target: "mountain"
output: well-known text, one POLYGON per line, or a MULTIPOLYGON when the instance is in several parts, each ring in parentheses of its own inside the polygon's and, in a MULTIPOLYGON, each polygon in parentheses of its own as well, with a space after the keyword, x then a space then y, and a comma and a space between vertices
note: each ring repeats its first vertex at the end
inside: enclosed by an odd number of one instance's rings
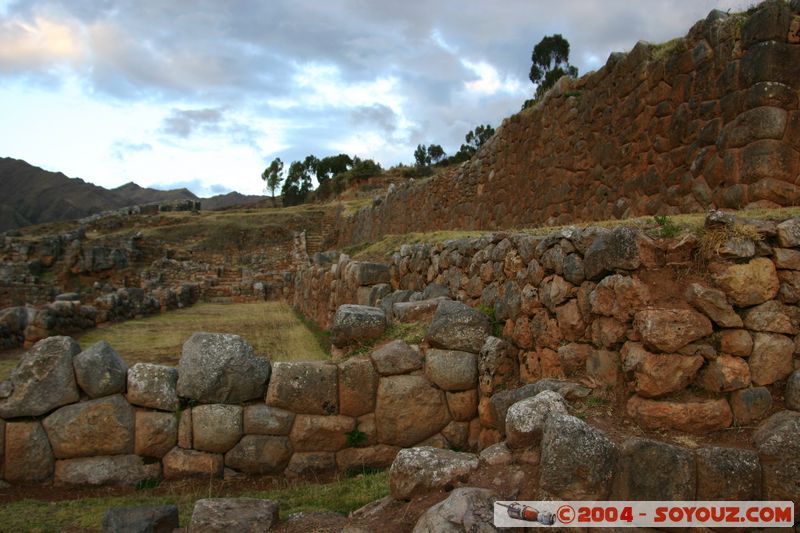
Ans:
POLYGON ((136 205, 157 202, 161 202, 183 200, 187 199, 196 200, 199 198, 186 188, 163 191, 149 188, 144 188, 132 182, 126 184, 111 190, 110 191, 120 198, 124 198, 129 202, 124 205, 136 205))
POLYGON ((229 193, 201 199, 202 209, 207 210, 221 209, 241 205, 253 204, 269 198, 268 196, 252 195, 245 195, 235 191, 229 193))

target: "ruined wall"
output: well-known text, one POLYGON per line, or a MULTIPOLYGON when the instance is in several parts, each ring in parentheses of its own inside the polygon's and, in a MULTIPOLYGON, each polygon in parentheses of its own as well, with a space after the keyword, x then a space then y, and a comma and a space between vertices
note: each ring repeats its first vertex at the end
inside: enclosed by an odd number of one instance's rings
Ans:
POLYGON ((796 6, 778 0, 763 3, 754 14, 730 16, 716 10, 695 25, 683 40, 656 47, 640 41, 628 54, 612 54, 604 67, 577 80, 562 79, 540 104, 506 119, 490 142, 458 173, 401 186, 377 203, 342 221, 341 245, 373 240, 387 234, 444 229, 502 229, 542 223, 557 224, 647 215, 698 212, 711 208, 739 208, 749 206, 796 205, 800 199, 800 114, 797 95, 800 88, 800 15, 796 6))

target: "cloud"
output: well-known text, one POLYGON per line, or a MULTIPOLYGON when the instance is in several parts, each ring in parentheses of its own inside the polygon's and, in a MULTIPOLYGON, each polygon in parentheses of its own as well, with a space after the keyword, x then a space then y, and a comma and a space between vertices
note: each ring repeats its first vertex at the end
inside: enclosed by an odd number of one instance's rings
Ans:
POLYGON ((163 133, 183 138, 187 138, 194 133, 202 132, 211 133, 219 132, 219 126, 223 119, 222 109, 216 108, 207 108, 205 109, 172 109, 169 115, 164 118, 161 129, 163 133))
POLYGON ((119 160, 124 160, 128 155, 142 152, 151 151, 154 147, 150 144, 145 142, 137 143, 125 140, 116 140, 111 147, 111 152, 114 157, 119 160))

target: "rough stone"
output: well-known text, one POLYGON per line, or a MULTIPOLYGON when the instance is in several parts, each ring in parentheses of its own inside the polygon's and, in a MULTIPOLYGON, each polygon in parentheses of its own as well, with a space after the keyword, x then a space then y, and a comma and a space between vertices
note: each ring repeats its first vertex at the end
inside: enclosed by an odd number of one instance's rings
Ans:
POLYGON ((194 333, 183 345, 181 358, 179 362, 179 376, 177 384, 178 396, 195 400, 201 403, 227 403, 234 404, 262 397, 270 374, 270 364, 267 359, 255 356, 252 347, 243 339, 237 335, 214 333, 194 333))
POLYGON ((227 467, 251 474, 278 474, 286 467, 293 452, 288 436, 245 435, 236 445, 225 454, 224 462, 227 467))
POLYGON ((381 308, 358 305, 346 304, 338 307, 333 319, 331 330, 331 342, 338 347, 342 347, 352 344, 367 341, 381 336, 387 328, 387 318, 385 313, 381 308))
POLYGON ((316 451, 322 451, 335 452, 345 447, 348 443, 348 433, 355 429, 355 421, 352 417, 340 416, 325 416, 297 414, 290 433, 290 438, 295 452, 316 451))
POLYGON ((697 479, 697 499, 707 501, 752 501, 760 499, 761 493, 761 470, 757 454, 752 450, 714 447, 700 449, 696 451, 697 479))
POLYGON ((419 519, 414 528, 413 533, 467 531, 484 532, 495 531, 494 520, 494 502, 502 499, 497 493, 489 489, 466 487, 453 490, 445 500, 429 508, 419 519))
POLYGON ((685 501, 694 500, 696 480, 695 460, 691 452, 683 448, 647 439, 629 438, 622 444, 620 454, 620 468, 614 486, 614 499, 629 500, 680 500, 685 501))
POLYGON ((586 361, 586 372, 589 377, 595 380, 596 383, 609 387, 613 387, 617 384, 620 373, 620 357, 618 352, 605 350, 592 350, 589 355, 586 361))
POLYGON ((450 350, 431 349, 426 353, 425 366, 425 372, 429 380, 445 391, 457 391, 471 389, 477 387, 477 362, 478 356, 474 353, 450 350))
POLYGON ((733 308, 728 302, 723 292, 719 290, 709 288, 697 283, 692 283, 686 291, 686 298, 689 303, 708 317, 721 327, 730 328, 742 327, 742 320, 735 312, 733 308))
POLYGON ((192 418, 193 448, 197 450, 215 453, 224 453, 231 449, 239 440, 243 433, 243 408, 237 405, 217 404, 209 404, 192 407, 192 418))
POLYGON ((406 500, 411 498, 451 487, 458 482, 463 480, 478 467, 478 458, 473 454, 462 453, 428 447, 402 449, 397 455, 390 470, 390 491, 393 498, 400 500, 406 500))
POLYGON ((792 411, 786 411, 777 413, 762 423, 759 428, 753 436, 753 442, 756 448, 762 468, 762 498, 766 500, 789 500, 794 502, 796 508, 800 502, 800 439, 797 438, 800 433, 800 414, 792 411))
POLYGON ((619 275, 612 275, 604 278, 589 294, 589 302, 592 313, 604 316, 610 316, 623 323, 627 322, 637 310, 649 304, 651 297, 648 287, 638 279, 631 277, 619 275))
POLYGON ((760 304, 772 299, 777 295, 780 284, 774 264, 770 259, 761 257, 744 264, 716 264, 711 267, 712 276, 715 282, 726 294, 737 307, 746 307, 760 304))
POLYGON ((166 411, 174 411, 180 406, 177 392, 178 370, 167 366, 148 363, 137 363, 128 371, 127 398, 130 403, 139 406, 166 411))
POLYGON ((179 412, 178 433, 178 447, 186 449, 192 449, 192 423, 191 408, 187 408, 179 412))
POLYGON ((792 248, 800 246, 800 218, 792 218, 777 225, 777 231, 778 241, 781 247, 788 248, 792 248))
POLYGON ((654 354, 649 352, 639 343, 628 342, 623 346, 621 353, 623 370, 629 378, 633 380, 636 392, 643 397, 651 398, 660 396, 683 389, 690 384, 705 361, 700 355, 686 356, 675 354, 654 354))
POLYGON ((626 326, 622 323, 615 319, 610 317, 594 317, 590 327, 590 334, 592 342, 597 346, 608 348, 613 347, 626 339, 626 326))
POLYGON ((104 516, 102 525, 103 533, 171 533, 175 529, 179 529, 179 514, 177 506, 173 505, 150 507, 114 507, 107 510, 104 516))
POLYGON ((648 348, 668 353, 673 352, 694 341, 707 336, 714 332, 710 321, 704 315, 688 309, 647 309, 636 312, 634 324, 644 343, 648 348))
POLYGON ((514 383, 518 380, 519 372, 517 360, 517 349, 510 343, 497 337, 489 336, 480 351, 478 362, 478 373, 479 387, 482 394, 491 395, 501 387, 505 388, 510 383, 514 383))
POLYGON ((478 389, 469 389, 469 390, 453 392, 447 392, 446 397, 449 410, 454 421, 468 421, 475 417, 477 413, 478 403, 478 389))
POLYGON ((331 478, 337 472, 336 455, 331 452, 298 452, 293 454, 286 468, 284 474, 287 478, 317 480, 331 478))
POLYGON ((179 512, 177 506, 173 505, 150 507, 114 507, 107 510, 104 516, 102 525, 103 533, 170 533, 174 530, 179 528, 179 512))
POLYGON ((562 396, 552 391, 544 391, 534 397, 525 399, 515 403, 507 410, 505 425, 507 443, 510 448, 523 448, 540 444, 546 420, 552 414, 568 414, 568 405, 562 396))
POLYGON ((370 358, 352 358, 338 364, 339 413, 343 415, 356 417, 374 411, 378 377, 370 358))
POLYGON ((772 404, 772 396, 769 390, 764 387, 753 387, 745 389, 739 390, 733 392, 730 397, 730 402, 734 418, 734 421, 737 426, 749 426, 758 421, 764 418, 771 408, 772 404))
POLYGON ((419 352, 410 346, 403 340, 397 339, 386 344, 373 352, 371 358, 378 373, 382 375, 392 375, 408 373, 422 368, 423 364, 423 357, 419 352))
POLYGON ((262 404, 249 405, 244 407, 243 422, 243 429, 245 434, 258 435, 288 435, 291 429, 295 416, 292 412, 262 404))
POLYGON ((162 460, 164 478, 168 480, 197 476, 207 477, 222 477, 223 471, 223 455, 193 450, 187 450, 176 447, 164 456, 162 460))
POLYGON ((350 264, 350 271, 356 284, 360 286, 367 286, 381 284, 390 282, 390 270, 388 265, 382 263, 354 262, 350 264))
POLYGON ((63 459, 104 455, 130 454, 134 452, 134 410, 121 395, 113 395, 63 407, 48 416, 43 423, 56 458, 63 459))
MULTIPOLYGON (((785 390, 784 397, 785 404, 787 408, 800 411, 800 370, 795 370, 788 378, 785 390)), ((0 429, 0 434, 3 432, 0 429)))
POLYGON ((735 330, 724 330, 719 333, 719 349, 722 353, 726 353, 734 356, 747 357, 751 356, 753 345, 753 340, 751 334, 747 330, 741 329, 735 330))
POLYGON ((75 380, 72 358, 80 352, 80 346, 70 337, 50 337, 37 342, 28 352, 23 355, 18 365, 11 373, 10 381, 13 387, 13 391, 10 396, 0 402, 0 418, 8 419, 26 416, 37 416, 45 414, 58 407, 78 401, 80 396, 75 380))
POLYGON ((553 414, 546 419, 541 446, 540 487, 550 495, 567 500, 602 500, 608 496, 617 457, 617 447, 603 433, 575 417, 563 414, 553 414))
POLYGON ((390 467, 400 449, 399 447, 384 445, 383 444, 359 448, 346 448, 336 453, 336 461, 339 471, 351 474, 359 474, 371 469, 381 469, 390 467))
POLYGON ((274 362, 272 376, 267 390, 266 401, 268 405, 303 414, 336 414, 338 410, 338 387, 337 382, 338 370, 336 366, 328 363, 320 362, 274 362))
POLYGON ((775 265, 779 269, 800 270, 800 251, 794 249, 780 248, 773 248, 775 265))
POLYGON ((780 333, 793 335, 798 333, 797 325, 788 307, 776 301, 772 300, 747 310, 744 315, 744 326, 750 330, 764 332, 780 333))
POLYGON ((382 377, 379 382, 375 416, 378 436, 380 443, 407 447, 415 444, 435 434, 445 427, 450 421, 444 392, 434 387, 423 376, 409 375, 382 377))
POLYGON ((585 370, 586 366, 586 361, 593 350, 591 345, 585 344, 571 343, 558 348, 558 355, 561 367, 566 375, 570 376, 585 370))
POLYGON ((549 276, 542 281, 539 291, 539 299, 543 305, 552 312, 555 312, 556 307, 568 300, 572 292, 573 286, 567 282, 560 276, 559 275, 549 276))
POLYGON ((127 365, 113 348, 105 341, 101 341, 74 356, 73 363, 77 383, 84 392, 91 398, 96 398, 125 392, 128 369, 127 365))
POLYGON ((439 303, 443 298, 432 299, 410 302, 400 302, 393 304, 392 311, 393 321, 401 323, 414 323, 429 324, 432 320, 439 303))
POLYGON ((47 480, 53 473, 54 467, 54 456, 47 435, 42 427, 41 422, 6 422, 5 429, 4 478, 10 482, 35 482, 47 480))
POLYGON ((752 380, 756 385, 767 385, 783 379, 793 371, 793 364, 794 342, 786 336, 772 333, 755 333, 753 351, 748 361, 752 380))
POLYGON ((504 466, 512 463, 513 457, 511 452, 505 442, 500 442, 484 449, 480 452, 479 459, 480 463, 490 466, 504 466))
POLYGON ((618 269, 627 270, 636 270, 640 265, 640 259, 638 251, 638 244, 636 231, 626 227, 618 227, 607 233, 602 233, 594 240, 585 253, 583 263, 586 278, 590 280, 600 279, 605 272, 613 272, 618 269))
POLYGON ((704 433, 730 427, 733 417, 730 406, 725 399, 709 400, 661 401, 646 399, 635 395, 627 402, 627 414, 642 426, 649 429, 675 429, 691 433, 704 433))
POLYGON ((235 531, 254 533, 266 533, 278 520, 279 503, 270 500, 238 497, 234 498, 200 499, 196 501, 187 533, 229 533, 235 531))
POLYGON ((709 362, 701 372, 698 381, 704 389, 714 392, 729 392, 749 386, 751 380, 750 375, 750 369, 746 361, 738 357, 721 354, 720 356, 709 362))
POLYGON ((548 378, 513 389, 497 392, 491 398, 489 404, 489 417, 492 427, 497 427, 501 432, 505 432, 505 421, 508 409, 515 403, 526 398, 533 397, 546 390, 556 392, 569 401, 586 397, 591 393, 591 389, 572 382, 548 378))
POLYGON ((134 450, 137 455, 156 458, 161 458, 177 444, 178 422, 176 415, 172 413, 149 412, 138 409, 135 414, 135 443, 134 450))
POLYGON ((450 350, 464 351, 474 353, 479 353, 486 339, 491 334, 491 327, 488 317, 482 313, 460 302, 443 300, 439 304, 431 324, 427 332, 426 338, 432 347, 450 350))
POLYGON ((93 457, 70 459, 56 461, 55 465, 54 484, 59 485, 88 486, 117 485, 135 485, 143 481, 160 477, 160 465, 156 463, 146 466, 139 455, 115 455, 109 456, 93 457))

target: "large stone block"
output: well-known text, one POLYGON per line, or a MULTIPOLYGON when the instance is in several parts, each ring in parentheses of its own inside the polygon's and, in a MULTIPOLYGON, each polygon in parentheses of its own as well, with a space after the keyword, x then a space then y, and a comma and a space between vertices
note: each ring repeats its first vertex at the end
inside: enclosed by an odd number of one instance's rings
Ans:
POLYGON ((730 406, 725 399, 709 400, 663 401, 648 400, 634 394, 627 403, 627 414, 644 427, 650 429, 674 429, 691 433, 703 433, 723 429, 731 426, 733 416, 730 406))
POLYGON ((742 358, 721 354, 716 359, 709 361, 700 374, 698 381, 701 386, 707 390, 714 392, 727 392, 745 388, 750 384, 750 369, 746 361, 742 358))
POLYGON ((487 316, 479 311, 460 302, 443 300, 439 304, 431 324, 427 332, 426 338, 432 347, 450 350, 464 351, 474 353, 479 353, 486 339, 491 334, 491 325, 487 316))
POLYGON ((127 382, 127 400, 134 405, 167 411, 176 411, 179 406, 179 400, 177 392, 178 370, 167 366, 148 363, 137 363, 128 371, 127 382))
POLYGON ((502 388, 506 388, 511 384, 516 383, 519 377, 519 365, 517 359, 517 350, 512 344, 498 337, 488 337, 480 351, 478 362, 478 373, 479 387, 482 394, 490 395, 502 388))
POLYGON ((761 499, 761 470, 757 454, 752 450, 714 447, 700 449, 696 451, 697 477, 697 500, 714 501, 737 500, 750 501, 761 499))
POLYGON ((405 342, 397 338, 374 351, 371 355, 372 360, 378 373, 382 375, 392 375, 408 373, 422 368, 423 364, 423 358, 419 351, 414 349, 405 342))
POLYGON ((755 333, 753 352, 748 360, 752 381, 758 385, 767 385, 783 379, 789 375, 794 369, 793 364, 794 344, 792 340, 784 335, 768 333, 755 333))
POLYGON ((270 364, 267 359, 255 356, 252 347, 243 339, 236 335, 213 333, 195 333, 183 345, 179 368, 177 391, 179 396, 195 400, 202 403, 227 403, 234 404, 262 397, 270 374, 270 364))
POLYGON ((53 473, 54 467, 54 456, 47 435, 42 427, 41 422, 7 422, 5 428, 4 478, 10 482, 35 482, 47 480, 53 473))
POLYGON ((103 533, 170 533, 179 527, 179 513, 176 505, 165 505, 154 507, 114 507, 107 510, 103 519, 103 533))
POLYGON ((160 458, 176 446, 178 433, 178 419, 175 414, 137 410, 135 414, 135 454, 142 456, 160 458))
POLYGON ((622 367, 628 378, 633 380, 635 390, 641 396, 650 398, 660 396, 683 389, 691 383, 704 362, 703 357, 698 355, 688 356, 676 354, 656 354, 648 352, 640 343, 628 342, 621 349, 622 367))
POLYGON ((243 433, 243 423, 242 418, 243 408, 239 406, 222 404, 210 404, 193 407, 192 413, 193 448, 197 450, 218 453, 224 453, 231 449, 239 440, 243 433))
POLYGON ((250 498, 219 498, 215 499, 202 499, 196 501, 187 533, 231 533, 237 531, 267 532, 278 520, 279 504, 270 500, 250 498))
POLYGON ((338 413, 338 370, 336 365, 320 362, 276 362, 273 366, 273 374, 267 392, 266 401, 268 405, 298 413, 328 415, 338 413))
POLYGON ((477 363, 478 357, 475 353, 451 350, 429 349, 426 355, 425 364, 425 372, 429 380, 445 391, 457 391, 475 388, 477 384, 478 367, 477 363))
POLYGON ((343 416, 330 416, 308 415, 299 414, 296 417, 290 433, 290 437, 294 450, 302 452, 309 451, 324 451, 335 452, 345 447, 348 443, 348 433, 352 432, 357 425, 354 418, 343 416))
POLYGON ((696 473, 695 459, 691 452, 683 448, 647 439, 629 438, 623 443, 620 453, 620 467, 614 483, 614 499, 627 500, 677 500, 687 501, 695 499, 696 473))
POLYGON ((158 479, 161 473, 159 463, 145 464, 139 455, 115 455, 61 460, 55 462, 54 484, 59 485, 86 486, 119 485, 134 485, 149 479, 158 479))
POLYGON ((380 444, 361 448, 346 448, 336 453, 336 461, 339 471, 353 474, 362 473, 370 469, 380 469, 390 467, 399 451, 399 447, 380 444))
POLYGON ((390 270, 388 265, 380 263, 356 262, 350 263, 350 272, 356 285, 363 286, 367 286, 386 283, 390 283, 390 270))
POLYGON ((339 410, 342 415, 353 416, 359 416, 374 411, 377 388, 378 375, 373 366, 372 361, 368 358, 351 358, 338 365, 339 410))
POLYGON ((692 310, 684 309, 647 309, 636 312, 634 324, 644 343, 650 349, 668 353, 675 352, 690 343, 711 334, 713 330, 711 323, 705 316, 692 310))
POLYGON ((50 337, 36 343, 28 352, 24 354, 16 368, 12 371, 10 381, 13 387, 13 391, 10 396, 0 402, 0 418, 9 419, 18 417, 43 415, 58 407, 79 401, 80 397, 73 368, 73 359, 80 351, 80 346, 70 337, 50 337))
POLYGON ((261 404, 245 405, 243 420, 244 433, 254 435, 288 435, 294 420, 295 414, 286 410, 261 404))
POLYGON ((293 452, 289 437, 282 436, 245 435, 234 447, 225 454, 225 465, 236 470, 252 474, 278 474, 286 467, 293 452))
POLYGON ((471 389, 466 391, 450 392, 446 393, 447 404, 451 415, 455 421, 469 421, 477 415, 478 401, 478 393, 477 389, 471 389))
POLYGON ((426 447, 402 449, 397 455, 390 470, 390 491, 393 498, 401 500, 405 500, 432 492, 436 492, 467 478, 469 474, 478 468, 478 459, 476 455, 426 447))
POLYGON ((134 410, 122 395, 113 395, 60 408, 45 419, 43 423, 56 458, 63 459, 104 455, 130 454, 134 453, 134 410))
POLYGON ((798 436, 800 432, 800 413, 792 411, 783 411, 777 413, 763 422, 753 436, 753 442, 757 450, 762 470, 762 497, 766 500, 789 500, 794 502, 795 508, 800 504, 800 440, 798 436))
POLYGON ((730 402, 734 418, 734 421, 737 426, 750 426, 764 418, 771 408, 772 404, 772 395, 768 389, 764 387, 752 387, 732 392, 730 398, 730 402))
POLYGON ((748 329, 753 331, 779 333, 794 335, 798 333, 798 329, 795 310, 796 308, 784 305, 777 301, 771 300, 747 310, 744 315, 744 326, 748 329))
POLYGON ((686 291, 686 297, 688 302, 711 319, 721 327, 730 328, 742 327, 742 320, 735 312, 733 308, 727 300, 725 295, 722 291, 706 287, 698 283, 692 283, 686 291))
POLYGON ((635 230, 625 227, 618 227, 607 233, 602 233, 596 237, 585 253, 583 262, 585 277, 590 280, 600 279, 605 272, 613 272, 618 269, 627 270, 636 270, 642 262, 639 256, 637 234, 635 230))
POLYGON ((453 490, 445 500, 429 508, 418 520, 413 531, 418 533, 427 532, 484 531, 496 531, 493 517, 494 509, 494 502, 502 499, 500 495, 489 489, 466 487, 453 490))
POLYGON ((522 448, 540 445, 545 423, 551 414, 568 414, 568 405, 562 396, 552 391, 544 391, 534 397, 521 400, 512 405, 507 411, 505 423, 505 428, 507 439, 507 445, 511 448, 522 448))
POLYGON ((381 378, 379 383, 375 414, 378 437, 380 443, 407 447, 423 441, 443 429, 450 421, 444 391, 436 388, 423 377, 414 375, 402 375, 381 378))
POLYGON ((742 264, 715 264, 710 267, 713 279, 717 284, 736 306, 746 307, 760 304, 772 299, 777 295, 780 285, 774 263, 770 259, 761 257, 742 264))
POLYGON ((187 450, 176 447, 164 456, 162 461, 163 465, 163 474, 165 479, 177 479, 196 476, 209 477, 221 477, 223 473, 223 456, 220 454, 216 454, 192 450, 187 450))
POLYGON ((89 397, 94 398, 125 392, 127 380, 128 366, 111 346, 105 341, 100 341, 72 358, 77 382, 80 387, 89 397))
POLYGON ((387 327, 387 320, 384 312, 381 308, 358 305, 346 304, 338 307, 333 319, 331 330, 331 342, 338 347, 365 342, 380 337, 385 331, 387 327))

